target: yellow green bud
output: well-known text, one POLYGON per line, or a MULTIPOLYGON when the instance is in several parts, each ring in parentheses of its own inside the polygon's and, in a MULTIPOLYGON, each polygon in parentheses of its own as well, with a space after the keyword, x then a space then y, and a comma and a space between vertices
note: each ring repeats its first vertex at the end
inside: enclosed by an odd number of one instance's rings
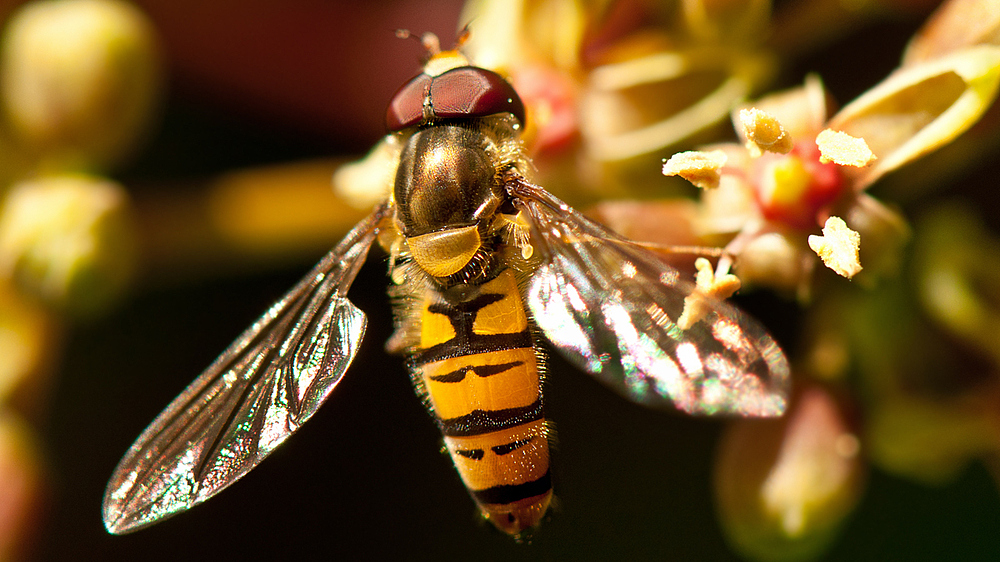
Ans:
POLYGON ((113 0, 56 0, 27 3, 13 15, 3 36, 0 64, 1 96, 13 130, 38 156, 46 169, 92 171, 105 169, 129 154, 147 128, 157 103, 161 81, 160 56, 152 27, 144 15, 132 4, 113 0))
POLYGON ((22 290, 38 295, 55 306, 75 314, 87 315, 101 310, 122 292, 131 277, 135 259, 135 234, 127 196, 121 186, 108 180, 80 175, 64 175, 23 182, 13 187, 6 200, 0 218, 0 275, 12 277, 22 290))

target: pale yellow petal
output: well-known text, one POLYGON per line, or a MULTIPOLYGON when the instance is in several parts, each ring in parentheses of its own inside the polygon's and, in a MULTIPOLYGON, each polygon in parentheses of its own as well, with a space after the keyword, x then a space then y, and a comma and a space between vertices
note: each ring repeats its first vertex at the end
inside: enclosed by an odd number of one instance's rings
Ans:
POLYGON ((980 46, 900 70, 841 110, 827 125, 831 128, 864 139, 879 159, 855 185, 855 189, 863 189, 883 175, 934 150, 951 141, 974 124, 994 101, 1000 81, 1000 47, 980 46))
POLYGON ((985 44, 1000 45, 1000 12, 996 0, 951 0, 943 3, 916 34, 906 50, 903 59, 903 66, 908 66, 936 58, 970 46, 985 44))
POLYGON ((772 73, 773 67, 771 60, 756 53, 742 53, 719 47, 655 52, 620 62, 599 66, 590 73, 580 99, 580 129, 586 145, 587 155, 598 162, 615 162, 643 156, 677 144, 725 119, 734 105, 745 97, 772 73), (648 98, 654 90, 661 99, 657 104, 650 104, 648 98))
POLYGON ((550 64, 561 69, 570 71, 580 68, 583 36, 595 9, 578 0, 551 0, 544 2, 530 2, 523 0, 473 0, 465 3, 460 20, 468 26, 470 32, 462 51, 480 67, 506 71, 528 63, 550 64))

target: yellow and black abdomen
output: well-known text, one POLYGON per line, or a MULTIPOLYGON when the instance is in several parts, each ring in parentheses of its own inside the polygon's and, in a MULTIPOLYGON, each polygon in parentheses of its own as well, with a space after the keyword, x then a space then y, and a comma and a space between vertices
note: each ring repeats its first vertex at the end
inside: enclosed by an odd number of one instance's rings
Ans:
POLYGON ((464 297, 449 297, 431 288, 425 297, 421 309, 420 345, 411 357, 411 366, 426 392, 449 452, 465 484, 488 520, 506 533, 516 535, 536 524, 546 512, 551 498, 548 446, 543 411, 539 371, 525 309, 512 272, 508 268, 464 297))

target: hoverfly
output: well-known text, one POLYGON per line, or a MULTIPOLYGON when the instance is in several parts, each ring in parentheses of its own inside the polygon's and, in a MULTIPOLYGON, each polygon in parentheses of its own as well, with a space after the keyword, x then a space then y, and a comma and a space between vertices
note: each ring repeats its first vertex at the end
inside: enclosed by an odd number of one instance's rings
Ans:
POLYGON ((376 239, 387 252, 397 330, 390 346, 405 353, 413 382, 442 432, 446 448, 483 517, 514 537, 537 525, 552 501, 548 440, 539 371, 542 336, 571 362, 635 402, 656 407, 674 407, 691 414, 781 415, 786 405, 790 370, 782 351, 757 323, 731 306, 705 296, 701 314, 692 322, 678 322, 686 298, 696 289, 655 253, 608 231, 530 181, 531 165, 520 136, 525 124, 525 106, 511 85, 497 73, 471 65, 460 53, 437 49, 420 73, 395 94, 386 113, 395 175, 387 200, 356 226, 314 269, 240 336, 140 435, 113 472, 103 502, 104 523, 111 533, 132 532, 201 503, 242 477, 312 416, 348 369, 365 332, 365 316, 345 296, 376 239))

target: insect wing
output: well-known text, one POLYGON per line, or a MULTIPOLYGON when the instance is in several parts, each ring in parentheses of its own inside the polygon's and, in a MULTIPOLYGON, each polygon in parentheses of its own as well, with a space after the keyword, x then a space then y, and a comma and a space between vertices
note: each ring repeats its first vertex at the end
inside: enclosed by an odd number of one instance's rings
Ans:
POLYGON ((344 297, 365 259, 372 242, 381 211, 377 211, 353 229, 315 268, 234 342, 226 351, 168 406, 138 438, 116 468, 105 492, 103 511, 105 525, 111 533, 121 534, 134 531, 205 501, 250 471, 314 413, 348 369, 365 332, 366 316, 344 297))
POLYGON ((789 366, 781 349, 756 321, 729 305, 712 298, 705 301, 705 314, 685 330, 676 323, 694 286, 680 279, 678 272, 654 254, 601 227, 540 188, 522 183, 511 191, 532 223, 534 244, 539 245, 545 260, 532 276, 527 289, 527 301, 537 325, 566 358, 633 401, 654 406, 669 403, 690 414, 730 414, 765 417, 783 414, 789 390, 789 366))

